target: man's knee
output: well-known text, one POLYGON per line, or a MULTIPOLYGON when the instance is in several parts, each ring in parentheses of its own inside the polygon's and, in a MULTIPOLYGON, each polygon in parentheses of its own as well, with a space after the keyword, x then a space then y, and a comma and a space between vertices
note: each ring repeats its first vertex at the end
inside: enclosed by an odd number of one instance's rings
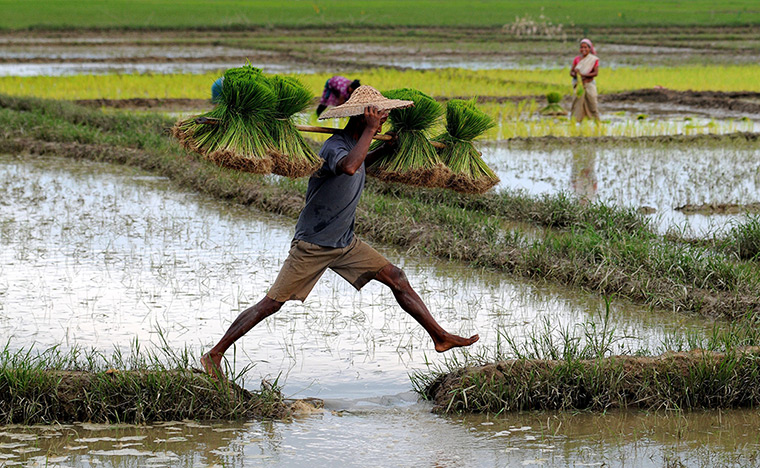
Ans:
POLYGON ((378 276, 381 281, 395 291, 401 291, 410 287, 409 282, 404 272, 399 268, 394 265, 390 264, 382 270, 378 276))
POLYGON ((284 303, 277 301, 273 299, 266 295, 257 305, 259 309, 267 316, 271 315, 275 313, 280 310, 284 303))

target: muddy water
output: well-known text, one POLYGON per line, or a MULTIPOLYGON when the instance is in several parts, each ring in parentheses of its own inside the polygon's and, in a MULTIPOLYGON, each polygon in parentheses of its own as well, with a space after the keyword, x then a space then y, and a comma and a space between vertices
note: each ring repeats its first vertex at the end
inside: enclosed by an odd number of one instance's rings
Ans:
MULTIPOLYGON (((325 466, 503 466, 512 464, 662 466, 667 457, 693 457, 691 448, 702 443, 705 459, 751 456, 757 445, 755 412, 691 414, 665 417, 626 413, 595 416, 531 413, 490 420, 481 417, 453 418, 436 416, 412 393, 408 373, 442 361, 420 328, 395 306, 392 296, 379 285, 370 284, 359 294, 329 271, 305 303, 291 304, 243 338, 228 356, 237 369, 253 363, 246 385, 255 389, 261 377, 279 378, 288 397, 318 397, 325 401, 326 410, 287 422, 218 424, 179 423, 146 427, 107 427, 86 425, 0 428, 0 466, 26 465, 31 466, 325 466)), ((116 166, 52 158, 0 156, 0 243, 0 336, 8 337, 11 349, 53 346, 94 348, 108 354, 116 346, 126 349, 136 338, 145 346, 160 343, 159 332, 173 348, 189 347, 196 355, 216 341, 241 309, 258 300, 276 275, 292 233, 293 222, 174 189, 167 180, 116 166)), ((479 332, 482 340, 472 351, 485 353, 496 346, 498 329, 521 339, 542 319, 571 328, 598 315, 604 306, 599 298, 565 290, 520 283, 462 266, 409 257, 395 250, 382 249, 387 258, 402 266, 443 327, 462 334, 479 332)), ((657 314, 614 300, 611 310, 619 346, 633 350, 657 347, 665 332, 707 325, 670 314, 657 314)))
POLYGON ((429 466, 434 467, 568 466, 673 467, 756 466, 759 444, 757 433, 758 415, 753 411, 739 411, 661 415, 615 412, 603 415, 542 413, 517 414, 490 420, 481 416, 441 417, 431 414, 425 406, 411 404, 404 406, 335 410, 300 416, 289 422, 215 423, 173 422, 141 427, 82 424, 60 426, 10 427, 0 428, 0 466, 121 466, 312 467, 316 466, 379 467, 429 466))
MULTIPOLYGON (((385 42, 326 42, 321 32, 316 33, 319 39, 296 41, 293 50, 283 51, 277 36, 289 32, 272 30, 269 38, 267 34, 257 37, 249 33, 188 31, 176 32, 111 32, 106 36, 96 33, 27 32, 23 37, 16 33, 0 33, 0 74, 17 76, 139 72, 162 73, 194 73, 236 66, 248 59, 269 72, 335 71, 336 63, 343 63, 339 68, 350 69, 381 66, 426 69, 453 67, 475 70, 520 68, 537 69, 563 69, 569 67, 577 48, 564 41, 541 41, 528 43, 506 39, 498 44, 485 44, 478 37, 471 41, 463 37, 455 42, 402 41, 389 48, 385 42), (307 57, 299 58, 300 50, 313 50, 307 57)), ((604 68, 627 66, 671 66, 675 64, 755 63, 757 58, 751 49, 732 48, 730 53, 717 54, 711 49, 625 44, 604 44, 604 68)))
POLYGON ((688 235, 700 236, 724 231, 737 221, 743 220, 744 214, 719 214, 701 213, 689 214, 677 209, 689 205, 721 204, 750 205, 760 203, 760 175, 756 150, 729 147, 713 148, 657 146, 653 145, 595 149, 587 145, 577 148, 550 150, 516 150, 504 145, 487 145, 482 148, 484 160, 495 170, 502 182, 496 188, 522 190, 533 195, 565 192, 589 201, 598 200, 622 206, 634 207, 648 213, 655 225, 663 232, 673 228, 688 235))

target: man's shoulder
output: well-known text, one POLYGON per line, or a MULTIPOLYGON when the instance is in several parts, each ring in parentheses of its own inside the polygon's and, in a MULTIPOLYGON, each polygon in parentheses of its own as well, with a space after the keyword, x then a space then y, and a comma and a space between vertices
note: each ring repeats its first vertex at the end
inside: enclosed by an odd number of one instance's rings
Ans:
POLYGON ((322 145, 322 149, 331 148, 342 147, 344 146, 349 147, 353 146, 355 142, 351 136, 345 131, 341 130, 328 138, 322 145))

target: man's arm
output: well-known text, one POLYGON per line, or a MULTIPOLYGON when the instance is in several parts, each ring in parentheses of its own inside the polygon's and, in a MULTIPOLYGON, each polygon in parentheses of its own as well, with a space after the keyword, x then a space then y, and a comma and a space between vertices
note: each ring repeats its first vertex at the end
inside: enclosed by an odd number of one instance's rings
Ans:
POLYGON ((368 153, 365 159, 365 163, 367 166, 371 166, 377 161, 384 158, 392 153, 396 144, 396 135, 392 132, 386 133, 390 135, 394 138, 389 141, 384 141, 383 144, 374 150, 369 152, 368 153))
POLYGON ((366 107, 364 113, 365 126, 357 143, 351 151, 337 163, 337 169, 340 173, 352 175, 361 167, 368 155, 368 151, 373 137, 380 131, 383 123, 388 115, 388 111, 381 111, 374 107, 366 107))

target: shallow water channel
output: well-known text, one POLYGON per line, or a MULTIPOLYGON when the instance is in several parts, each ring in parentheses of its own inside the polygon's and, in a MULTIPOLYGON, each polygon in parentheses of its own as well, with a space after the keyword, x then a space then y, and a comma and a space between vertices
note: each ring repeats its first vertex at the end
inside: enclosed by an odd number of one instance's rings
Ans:
POLYGON ((757 151, 749 148, 715 147, 673 147, 661 144, 657 145, 603 146, 596 148, 590 145, 541 150, 511 148, 508 144, 487 144, 482 146, 483 158, 502 180, 496 189, 521 190, 535 196, 564 192, 588 201, 596 201, 639 209, 648 215, 654 226, 664 233, 670 229, 686 235, 699 237, 722 232, 744 218, 749 206, 755 212, 760 204, 760 174, 757 151), (688 205, 706 207, 700 211, 683 210, 688 205))
MULTIPOLYGON (((425 368, 425 362, 443 363, 422 330, 395 305, 392 295, 379 284, 370 284, 359 294, 335 274, 328 272, 305 303, 291 303, 239 341, 227 357, 238 370, 251 363, 245 386, 257 389, 260 378, 279 379, 288 398, 316 397, 325 401, 325 409, 290 421, 198 424, 190 421, 146 426, 104 426, 81 424, 62 426, 0 427, 0 466, 665 466, 677 460, 689 466, 710 466, 726 460, 752 465, 758 446, 757 411, 711 412, 660 415, 618 411, 607 414, 525 413, 497 417, 433 415, 429 404, 417 400, 407 374, 425 368)), ((287 251, 294 221, 176 189, 168 180, 119 166, 49 157, 0 156, 0 332, 12 349, 54 346, 92 348, 107 354, 117 346, 126 351, 136 339, 144 347, 160 346, 161 334, 171 348, 189 348, 197 355, 216 341, 241 310, 260 298, 274 279, 287 251)), ((572 328, 599 317, 605 302, 596 296, 514 280, 461 265, 414 257, 379 246, 388 259, 404 268, 413 284, 444 327, 459 334, 480 333, 481 339, 471 352, 484 354, 496 347, 499 331, 521 340, 542 320, 572 328)), ((611 322, 620 338, 616 346, 631 350, 657 348, 666 334, 685 329, 700 330, 710 324, 670 314, 654 313, 614 299, 611 322)))

